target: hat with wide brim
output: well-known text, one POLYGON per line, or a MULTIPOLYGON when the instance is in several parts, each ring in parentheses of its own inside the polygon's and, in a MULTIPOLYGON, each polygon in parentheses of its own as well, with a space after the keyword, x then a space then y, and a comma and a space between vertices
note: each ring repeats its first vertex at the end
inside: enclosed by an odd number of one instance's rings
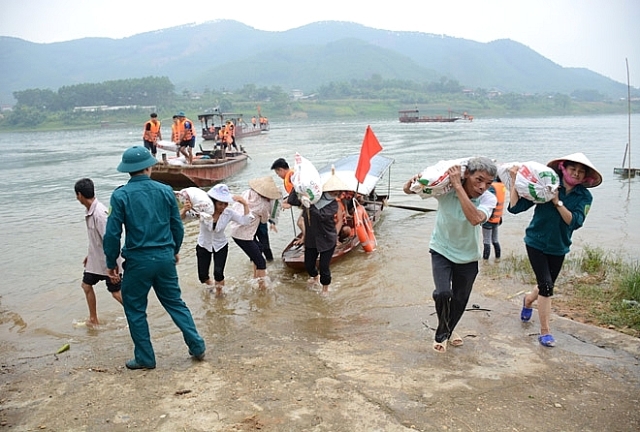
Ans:
POLYGON ((210 189, 207 193, 210 197, 220 202, 230 203, 234 202, 233 197, 227 185, 225 184, 217 184, 210 189))
POLYGON ((556 159, 552 160, 547 163, 547 166, 553 168, 556 172, 560 172, 559 166, 560 162, 566 161, 570 161, 581 164, 589 168, 589 172, 586 174, 585 179, 582 184, 587 188, 599 186, 602 182, 602 176, 588 158, 582 153, 578 152, 556 159))
POLYGON ((182 111, 179 112, 175 115, 178 117, 186 117, 185 113, 182 111))
POLYGON ((249 181, 249 186, 256 192, 262 196, 271 199, 278 199, 282 197, 282 195, 280 191, 272 177, 268 176, 253 179, 249 181))
POLYGON ((324 183, 322 188, 323 192, 338 191, 346 191, 351 189, 346 185, 344 181, 338 177, 335 173, 335 169, 336 168, 332 167, 332 174, 326 182, 324 183))
POLYGON ((118 171, 128 173, 140 171, 156 164, 157 162, 151 153, 144 147, 139 146, 135 146, 128 149, 123 153, 121 161, 117 168, 118 171))

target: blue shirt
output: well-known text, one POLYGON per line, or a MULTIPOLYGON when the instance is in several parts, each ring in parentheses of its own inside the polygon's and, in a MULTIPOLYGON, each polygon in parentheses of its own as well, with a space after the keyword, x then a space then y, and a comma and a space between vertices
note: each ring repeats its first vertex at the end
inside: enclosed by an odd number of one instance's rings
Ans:
MULTIPOLYGON (((568 253, 572 243, 571 239, 573 231, 581 227, 588 213, 593 199, 591 193, 582 185, 576 185, 568 195, 562 184, 559 189, 559 198, 567 209, 572 212, 572 219, 569 225, 564 222, 555 206, 552 202, 537 204, 535 208, 533 217, 525 232, 524 244, 550 255, 562 256, 568 253)), ((532 207, 534 202, 520 197, 515 206, 507 208, 509 212, 515 214, 525 211, 532 207)))
POLYGON ((115 268, 120 246, 123 225, 125 230, 125 243, 122 249, 122 256, 126 259, 146 256, 150 251, 169 252, 174 255, 178 254, 184 237, 184 228, 180 216, 176 198, 172 189, 168 186, 152 180, 146 175, 136 175, 130 179, 127 184, 116 189, 111 196, 110 206, 105 235, 103 239, 103 245, 108 268, 115 268))

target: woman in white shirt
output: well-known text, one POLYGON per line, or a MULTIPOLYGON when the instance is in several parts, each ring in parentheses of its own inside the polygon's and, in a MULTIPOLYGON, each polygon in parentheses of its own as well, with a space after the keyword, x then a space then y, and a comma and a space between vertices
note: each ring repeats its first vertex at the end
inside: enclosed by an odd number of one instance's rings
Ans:
POLYGON ((228 254, 228 240, 224 232, 228 223, 232 221, 240 225, 249 225, 254 218, 249 209, 247 201, 241 195, 231 195, 228 186, 224 184, 219 184, 212 187, 207 193, 214 205, 213 215, 202 212, 198 213, 192 210, 191 202, 187 201, 181 210, 181 219, 199 219, 200 229, 196 247, 198 274, 200 282, 210 286, 215 285, 216 295, 221 295, 224 284, 224 270, 228 254), (233 201, 243 205, 244 214, 228 207, 233 201), (213 256, 214 266, 213 274, 215 283, 211 279, 209 272, 213 256))

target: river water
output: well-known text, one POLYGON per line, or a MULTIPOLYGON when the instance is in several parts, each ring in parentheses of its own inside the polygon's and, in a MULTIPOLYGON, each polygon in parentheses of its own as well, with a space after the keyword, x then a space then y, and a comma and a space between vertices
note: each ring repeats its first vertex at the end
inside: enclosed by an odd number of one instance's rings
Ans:
MULTIPOLYGON (((103 283, 97 284, 98 312, 103 324, 97 331, 80 325, 89 314, 80 284, 87 241, 83 207, 76 201, 73 188, 76 179, 90 176, 96 184, 97 196, 107 206, 111 191, 129 178, 115 169, 125 148, 141 144, 141 128, 0 134, 0 184, 0 217, 2 221, 0 305, 0 339, 19 343, 25 352, 46 353, 66 342, 99 344, 130 343, 122 309, 109 295, 103 283)), ((273 285, 267 294, 257 294, 250 278, 252 265, 232 242, 226 270, 227 294, 222 300, 211 297, 198 282, 194 252, 198 224, 188 224, 178 267, 184 297, 207 341, 232 334, 236 326, 271 318, 286 316, 295 321, 299 331, 330 338, 334 327, 325 322, 361 320, 366 311, 389 303, 418 305, 430 301, 432 286, 427 248, 435 214, 388 207, 376 230, 378 250, 369 256, 358 250, 332 268, 334 280, 330 294, 326 298, 306 289, 306 275, 290 271, 278 259, 267 267, 273 285)), ((533 160, 543 162, 578 151, 584 152, 602 173, 605 182, 592 190, 595 200, 584 227, 574 234, 573 253, 586 246, 597 246, 635 262, 640 252, 640 179, 625 180, 613 175, 614 167, 620 166, 628 136, 628 116, 598 116, 521 119, 476 119, 472 122, 420 124, 399 124, 397 120, 369 123, 384 149, 382 154, 395 159, 389 177, 391 203, 434 208, 435 202, 402 194, 402 185, 408 178, 440 160, 482 155, 504 162, 533 160)), ((296 150, 320 168, 331 161, 359 151, 368 122, 351 121, 274 123, 268 133, 240 141, 251 157, 247 168, 226 182, 235 194, 244 191, 250 178, 272 175, 278 184, 282 184, 269 168, 275 158, 284 157, 292 164, 296 150)), ((523 254, 522 233, 533 212, 516 215, 506 214, 500 232, 503 254, 523 254)), ((178 332, 153 297, 149 307, 152 334, 156 343, 178 332)), ((293 236, 292 213, 285 212, 280 215, 279 232, 270 234, 276 256, 293 236)), ((632 144, 640 146, 640 115, 632 116, 632 144)))

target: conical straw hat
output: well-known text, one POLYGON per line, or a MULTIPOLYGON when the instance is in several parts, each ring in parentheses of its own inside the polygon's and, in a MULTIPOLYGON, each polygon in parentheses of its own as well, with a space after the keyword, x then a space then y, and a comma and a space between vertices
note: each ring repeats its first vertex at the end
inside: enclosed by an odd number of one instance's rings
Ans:
POLYGON ((557 172, 560 172, 558 165, 563 161, 570 161, 579 163, 589 168, 589 171, 586 175, 583 184, 587 188, 599 186, 602 182, 602 176, 586 156, 582 153, 578 152, 556 159, 550 161, 546 164, 557 172))
POLYGON ((278 199, 282 197, 281 193, 272 177, 266 176, 267 177, 256 178, 249 181, 249 185, 254 191, 263 196, 270 199, 278 199))
POLYGON ((323 192, 338 191, 345 191, 350 189, 335 173, 335 167, 332 166, 332 173, 330 177, 324 184, 322 188, 323 192))

